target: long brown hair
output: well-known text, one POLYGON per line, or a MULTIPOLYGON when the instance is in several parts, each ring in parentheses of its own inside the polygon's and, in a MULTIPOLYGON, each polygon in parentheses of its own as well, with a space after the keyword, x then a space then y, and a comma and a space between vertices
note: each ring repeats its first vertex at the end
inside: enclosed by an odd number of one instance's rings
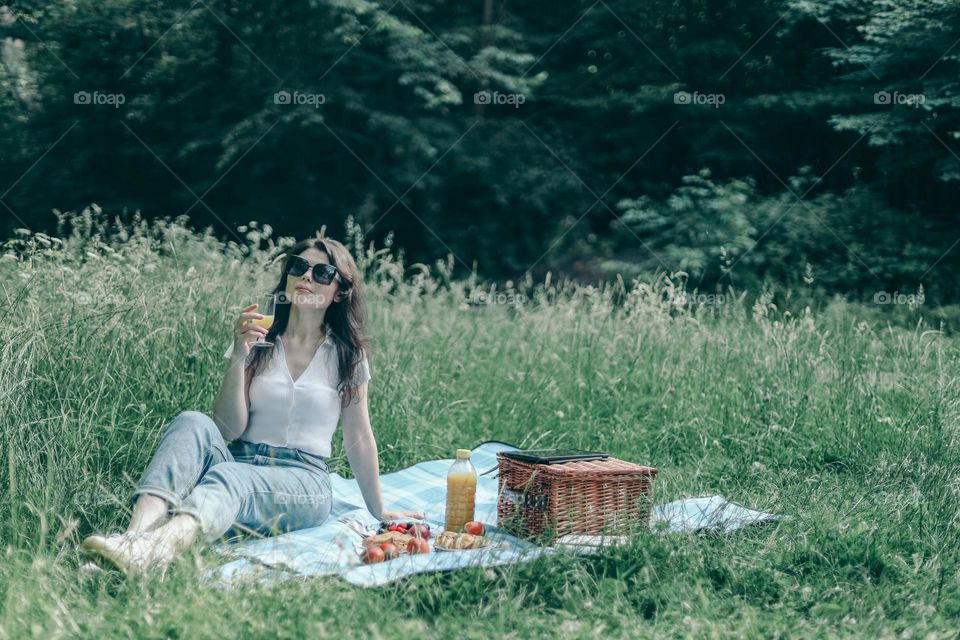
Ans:
MULTIPOLYGON (((341 395, 343 405, 349 404, 353 397, 353 388, 350 384, 369 346, 369 338, 364 334, 365 316, 360 273, 355 261, 347 248, 341 242, 328 238, 311 238, 300 241, 281 254, 281 270, 279 282, 273 291, 277 296, 274 321, 265 338, 269 342, 284 332, 288 323, 291 305, 285 294, 287 274, 285 268, 288 257, 298 255, 311 247, 325 253, 332 265, 336 266, 344 282, 337 283, 341 300, 332 302, 326 311, 324 320, 328 326, 337 351, 338 369, 338 391, 341 395)), ((253 377, 261 370, 271 349, 257 349, 250 366, 253 377)))

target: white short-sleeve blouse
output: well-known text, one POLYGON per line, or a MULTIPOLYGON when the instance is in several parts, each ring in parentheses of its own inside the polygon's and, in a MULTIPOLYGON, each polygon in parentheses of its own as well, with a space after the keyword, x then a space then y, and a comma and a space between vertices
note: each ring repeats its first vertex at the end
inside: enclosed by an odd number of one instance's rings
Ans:
MULTIPOLYGON (((245 441, 298 449, 327 458, 331 455, 332 438, 339 423, 341 412, 341 397, 337 390, 339 375, 336 346, 327 330, 327 336, 318 348, 309 364, 295 382, 288 369, 281 336, 273 338, 275 347, 258 347, 269 349, 271 358, 251 382, 249 391, 250 405, 247 428, 239 438, 245 441)), ((353 377, 352 386, 366 383, 371 378, 366 353, 363 357, 353 377)), ((232 342, 223 357, 229 359, 234 351, 232 342)), ((251 353, 244 363, 249 365, 255 348, 251 348, 251 353)))

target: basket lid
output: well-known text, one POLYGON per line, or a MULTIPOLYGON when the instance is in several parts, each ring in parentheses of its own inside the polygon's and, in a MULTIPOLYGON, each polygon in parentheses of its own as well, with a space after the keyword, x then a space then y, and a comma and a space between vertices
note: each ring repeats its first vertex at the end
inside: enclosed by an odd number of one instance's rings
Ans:
POLYGON ((501 452, 497 452, 497 458, 502 461, 507 461, 511 464, 523 465, 537 467, 538 472, 557 476, 570 475, 595 474, 606 475, 646 475, 654 478, 658 472, 656 468, 637 464, 611 457, 605 460, 577 461, 549 464, 541 464, 529 463, 501 456, 501 452))

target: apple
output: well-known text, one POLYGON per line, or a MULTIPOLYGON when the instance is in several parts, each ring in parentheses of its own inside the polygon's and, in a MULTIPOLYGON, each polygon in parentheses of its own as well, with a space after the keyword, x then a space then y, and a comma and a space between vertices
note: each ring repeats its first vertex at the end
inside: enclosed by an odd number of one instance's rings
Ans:
POLYGON ((482 536, 484 533, 484 528, 483 524, 477 521, 470 521, 464 524, 464 528, 465 532, 477 536, 482 536))
POLYGON ((387 542, 381 546, 382 554, 386 560, 391 560, 396 558, 400 556, 400 551, 398 547, 391 543, 387 542))
POLYGON ((411 555, 430 553, 430 548, 428 542, 421 538, 414 538, 409 540, 406 547, 407 552, 411 555))
POLYGON ((407 532, 407 534, 419 538, 428 539, 431 535, 430 529, 426 525, 418 523, 411 526, 407 532))
POLYGON ((385 555, 383 548, 377 545, 373 545, 366 548, 361 555, 361 560, 366 564, 375 564, 384 561, 385 555))

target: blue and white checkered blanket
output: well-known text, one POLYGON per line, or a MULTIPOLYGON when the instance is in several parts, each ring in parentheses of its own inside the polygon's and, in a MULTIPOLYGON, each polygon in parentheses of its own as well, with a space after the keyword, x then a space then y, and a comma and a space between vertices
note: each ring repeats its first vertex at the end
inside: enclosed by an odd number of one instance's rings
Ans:
MULTIPOLYGON (((224 563, 205 572, 204 579, 214 585, 229 587, 245 581, 267 582, 282 581, 300 576, 339 575, 351 584, 359 586, 380 586, 411 574, 450 570, 468 567, 487 567, 520 562, 559 552, 591 553, 609 540, 591 536, 562 537, 554 547, 543 547, 510 535, 496 527, 498 487, 497 471, 478 477, 475 518, 484 523, 497 541, 507 545, 455 552, 434 551, 420 555, 404 555, 391 561, 365 566, 359 559, 361 537, 342 520, 353 518, 374 530, 378 523, 366 509, 357 482, 331 473, 334 501, 331 516, 323 525, 262 539, 248 539, 238 543, 217 543, 211 549, 224 557, 224 563)), ((453 459, 429 460, 380 477, 384 503, 392 509, 424 511, 433 531, 441 532, 444 516, 447 471, 453 459)), ((711 528, 729 532, 745 524, 779 519, 775 515, 751 510, 729 502, 719 496, 681 500, 654 507, 651 523, 656 531, 694 531, 711 528)), ((497 467, 496 452, 517 449, 505 443, 490 441, 473 448, 471 460, 480 473, 497 467)))

